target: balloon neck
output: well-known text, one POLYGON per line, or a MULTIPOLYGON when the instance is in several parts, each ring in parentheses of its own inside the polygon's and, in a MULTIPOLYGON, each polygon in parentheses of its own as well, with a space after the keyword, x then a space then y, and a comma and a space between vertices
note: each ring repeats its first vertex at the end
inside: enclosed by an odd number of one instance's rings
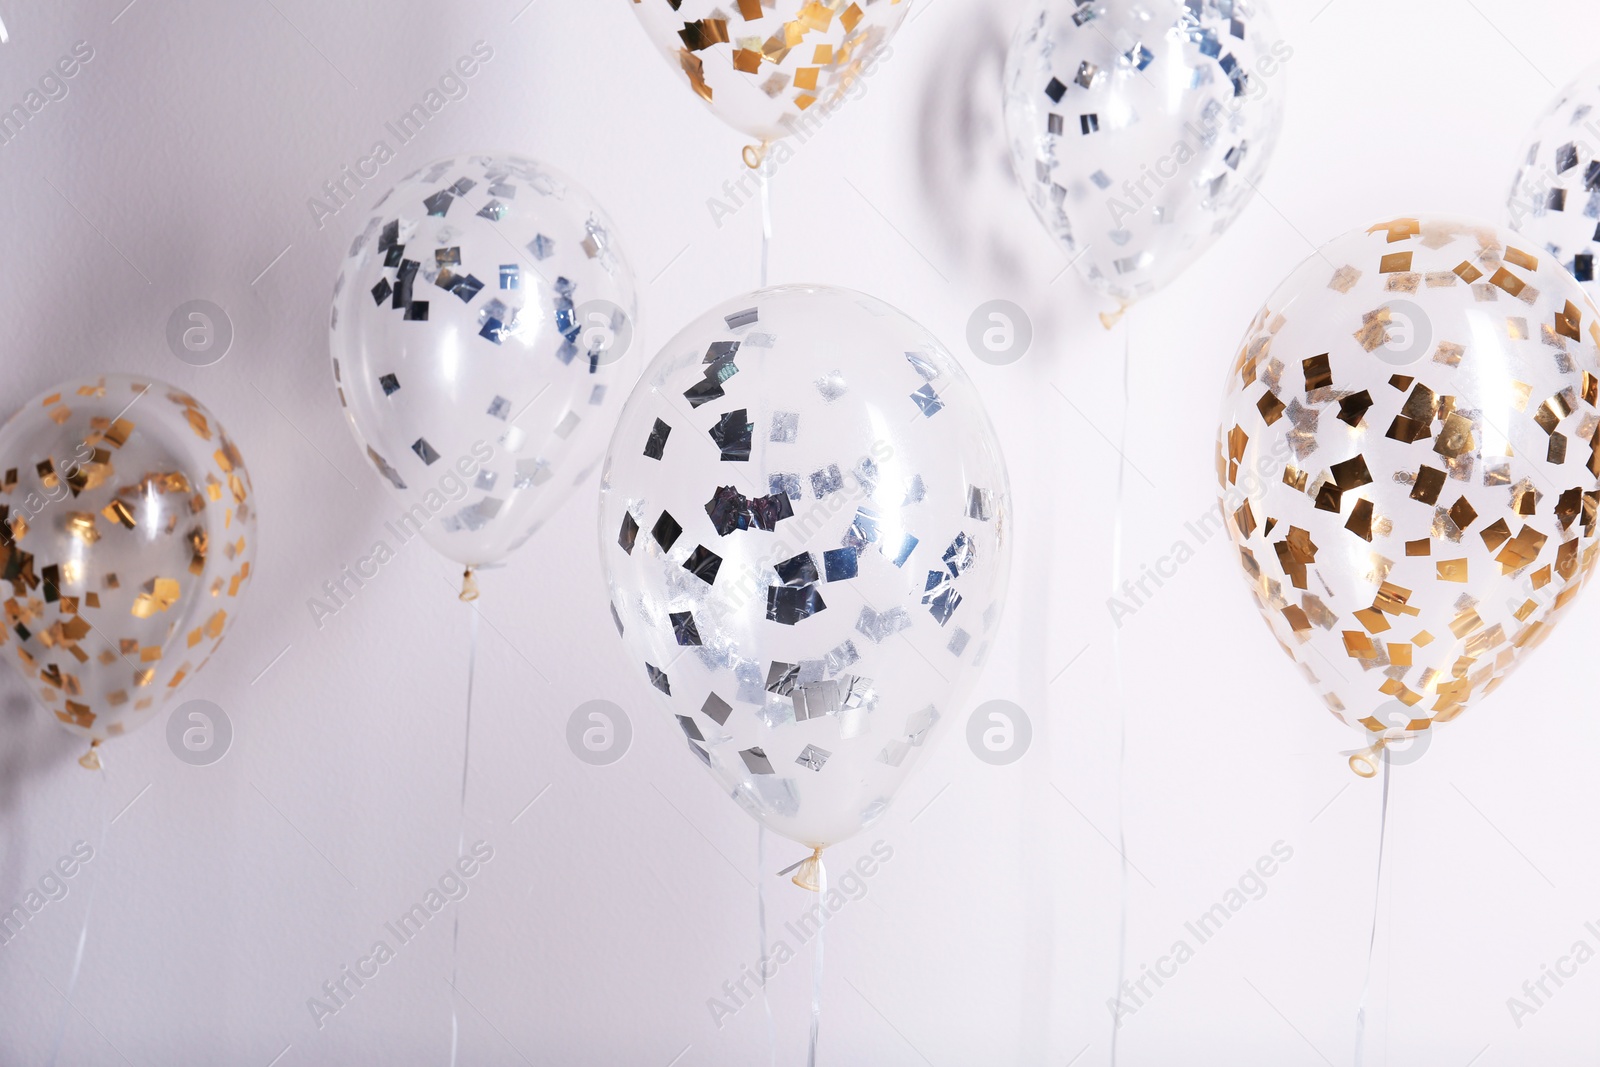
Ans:
POLYGON ((800 888, 813 892, 820 892, 821 888, 823 871, 822 855, 823 851, 822 847, 814 847, 813 854, 802 861, 798 866, 792 878, 792 882, 800 888))
POLYGON ((104 768, 98 752, 99 747, 101 743, 99 739, 93 739, 87 752, 77 761, 85 770, 98 771, 104 768))
POLYGON ((1118 309, 1113 312, 1103 312, 1099 313, 1099 318, 1102 325, 1106 330, 1112 329, 1121 320, 1131 306, 1127 304, 1122 304, 1118 309))
POLYGON ((1381 738, 1371 746, 1353 753, 1349 757, 1349 764, 1353 772, 1363 778, 1374 778, 1380 770, 1382 755, 1389 742, 1389 738, 1381 738))
POLYGON ((758 145, 747 145, 742 150, 742 157, 745 164, 749 169, 756 170, 760 168, 770 145, 769 141, 764 140, 758 145))
POLYGON ((463 584, 459 599, 463 602, 473 602, 479 598, 479 590, 475 579, 474 570, 468 566, 463 573, 463 584))

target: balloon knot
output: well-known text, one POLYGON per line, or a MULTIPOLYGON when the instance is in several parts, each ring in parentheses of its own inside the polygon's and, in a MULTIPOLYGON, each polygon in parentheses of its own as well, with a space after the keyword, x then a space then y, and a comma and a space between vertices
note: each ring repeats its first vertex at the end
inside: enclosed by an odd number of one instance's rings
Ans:
POLYGON ((463 575, 463 584, 459 599, 463 602, 472 602, 479 598, 479 591, 472 567, 467 567, 463 575))
POLYGON ((101 743, 99 739, 93 739, 87 752, 77 761, 85 770, 98 771, 104 768, 98 753, 98 748, 101 743))
POLYGON ((748 168, 754 170, 759 169, 763 162, 769 146, 769 142, 764 141, 758 145, 747 145, 742 150, 742 157, 745 164, 748 168))
POLYGON ((792 882, 800 888, 813 892, 820 892, 821 887, 822 865, 822 847, 815 847, 812 855, 803 860, 798 866, 792 878, 792 882))
POLYGON ((1102 325, 1106 330, 1110 330, 1121 320, 1128 310, 1129 305, 1124 304, 1113 312, 1103 312, 1099 313, 1099 318, 1102 325))
POLYGON ((1369 779, 1376 776, 1380 768, 1381 753, 1389 743, 1389 738, 1379 738, 1372 746, 1349 754, 1349 764, 1352 771, 1361 777, 1369 779))

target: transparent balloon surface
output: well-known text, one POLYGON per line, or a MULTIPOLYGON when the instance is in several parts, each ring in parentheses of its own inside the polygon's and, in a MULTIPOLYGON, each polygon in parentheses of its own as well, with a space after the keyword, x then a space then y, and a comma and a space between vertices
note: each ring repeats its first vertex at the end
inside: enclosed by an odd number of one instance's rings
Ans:
POLYGON ((617 622, 633 666, 685 733, 688 749, 747 811, 771 829, 815 848, 842 841, 881 815, 921 754, 961 708, 996 631, 1009 564, 1010 491, 999 446, 976 389, 948 352, 923 328, 876 299, 842 289, 795 285, 762 290, 731 300, 698 318, 663 348, 630 398, 614 435, 602 479, 601 544, 617 622))
POLYGON ((67 382, 30 401, 0 428, 0 592, 5 617, 0 639, 31 690, 71 731, 96 741, 118 736, 145 722, 202 669, 234 623, 256 551, 256 521, 251 481, 238 450, 215 418, 193 397, 153 379, 110 375, 67 382))
POLYGON ((823 117, 862 77, 872 75, 886 45, 904 19, 913 0, 660 0, 630 0, 630 5, 654 43, 690 90, 727 124, 760 141, 773 141, 798 133, 805 136, 819 129, 823 117))
POLYGON ((1270 298, 1254 320, 1230 371, 1216 458, 1225 521, 1250 588, 1274 635, 1336 718, 1387 737, 1409 736, 1455 718, 1495 688, 1561 619, 1595 565, 1600 331, 1593 306, 1558 262, 1516 234, 1485 225, 1425 218, 1399 219, 1344 236, 1312 255, 1270 298))
POLYGON ((1126 306, 1167 284, 1203 253, 1247 206, 1267 168, 1282 122, 1285 64, 1294 52, 1280 37, 1262 0, 1035 0, 1015 31, 1006 60, 1004 110, 1015 172, 1039 218, 1095 288, 1126 306))
POLYGON ((409 176, 383 197, 352 243, 337 282, 329 335, 335 381, 349 421, 367 459, 402 501, 394 520, 412 535, 418 530, 442 555, 471 567, 498 562, 531 536, 598 464, 614 418, 643 361, 632 344, 636 308, 634 281, 608 219, 587 194, 554 170, 522 157, 476 155, 436 161, 409 176))
POLYGON ((1518 157, 1520 165, 1508 204, 1509 224, 1560 262, 1585 288, 1591 298, 1600 302, 1600 283, 1596 283, 1595 258, 1600 251, 1600 63, 1568 85, 1540 118, 1518 157))

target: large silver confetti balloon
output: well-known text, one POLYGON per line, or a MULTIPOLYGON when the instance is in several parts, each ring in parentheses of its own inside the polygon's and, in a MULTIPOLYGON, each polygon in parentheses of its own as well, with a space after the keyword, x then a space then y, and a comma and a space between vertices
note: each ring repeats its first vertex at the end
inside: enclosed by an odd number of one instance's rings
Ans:
POLYGON ((1564 265, 1585 287, 1592 299, 1600 300, 1600 283, 1596 283, 1595 260, 1600 248, 1600 65, 1595 65, 1565 88, 1542 116, 1518 156, 1520 165, 1508 204, 1510 225, 1564 265))
POLYGON ((703 314, 665 346, 630 397, 611 443, 602 479, 601 540, 616 620, 634 669, 681 726, 689 750, 753 817, 794 841, 819 849, 849 837, 882 814, 925 747, 957 715, 995 635, 1009 564, 1010 506, 1005 462, 977 391, 950 354, 920 326, 877 300, 849 290, 793 284, 746 294, 703 314))
MULTIPOLYGON (((1600 333, 1594 306, 1559 262, 1508 230, 1450 220, 1401 218, 1344 236, 1312 255, 1269 299, 1252 323, 1229 374, 1216 458, 1226 524, 1238 547, 1243 573, 1270 628, 1333 715, 1386 741, 1413 736, 1455 718, 1494 689, 1551 631, 1594 569, 1600 479, 1600 333)), ((1351 760, 1360 774, 1376 770, 1375 750, 1351 760)))
POLYGON ((630 350, 636 305, 634 281, 606 217, 590 197, 555 170, 516 156, 464 156, 432 163, 406 178, 382 198, 353 242, 336 284, 329 342, 340 399, 365 456, 403 502, 395 521, 451 559, 471 567, 498 562, 530 537, 598 463, 611 423, 643 360, 630 350))
POLYGON ((662 0, 630 0, 630 5, 654 43, 691 90, 727 124, 764 143, 797 134, 804 138, 818 130, 829 112, 885 58, 884 47, 902 23, 913 0, 662 0))
MULTIPOLYGON (((255 550, 255 511, 250 479, 238 450, 214 417, 193 397, 152 379, 109 375, 67 382, 30 401, 0 429, 0 596, 4 596, 0 645, 9 644, 27 685, 67 728, 97 744, 145 723, 204 666, 237 617, 240 594, 250 578, 255 550)), ((85 765, 97 766, 92 748, 85 765)))
POLYGON ((1167 284, 1203 253, 1246 207, 1266 170, 1282 122, 1284 65, 1294 52, 1279 36, 1262 0, 1035 0, 1017 27, 1006 59, 1004 112, 1015 172, 1039 218, 1093 286, 1125 307, 1167 284))

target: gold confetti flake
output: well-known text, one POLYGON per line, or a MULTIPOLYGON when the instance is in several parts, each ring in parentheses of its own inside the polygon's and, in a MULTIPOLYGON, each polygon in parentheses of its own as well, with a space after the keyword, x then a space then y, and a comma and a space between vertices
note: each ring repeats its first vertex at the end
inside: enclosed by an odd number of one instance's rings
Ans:
POLYGON ((147 582, 131 608, 131 613, 137 618, 150 618, 158 612, 168 611, 179 600, 182 589, 176 580, 161 578, 155 578, 147 582))
POLYGON ((1514 247, 1506 248, 1504 257, 1505 261, 1524 270, 1535 271, 1538 267, 1538 260, 1532 255, 1514 247))
POLYGON ((1328 287, 1336 292, 1347 293, 1358 283, 1363 273, 1351 265, 1346 265, 1339 268, 1330 280, 1328 287))

